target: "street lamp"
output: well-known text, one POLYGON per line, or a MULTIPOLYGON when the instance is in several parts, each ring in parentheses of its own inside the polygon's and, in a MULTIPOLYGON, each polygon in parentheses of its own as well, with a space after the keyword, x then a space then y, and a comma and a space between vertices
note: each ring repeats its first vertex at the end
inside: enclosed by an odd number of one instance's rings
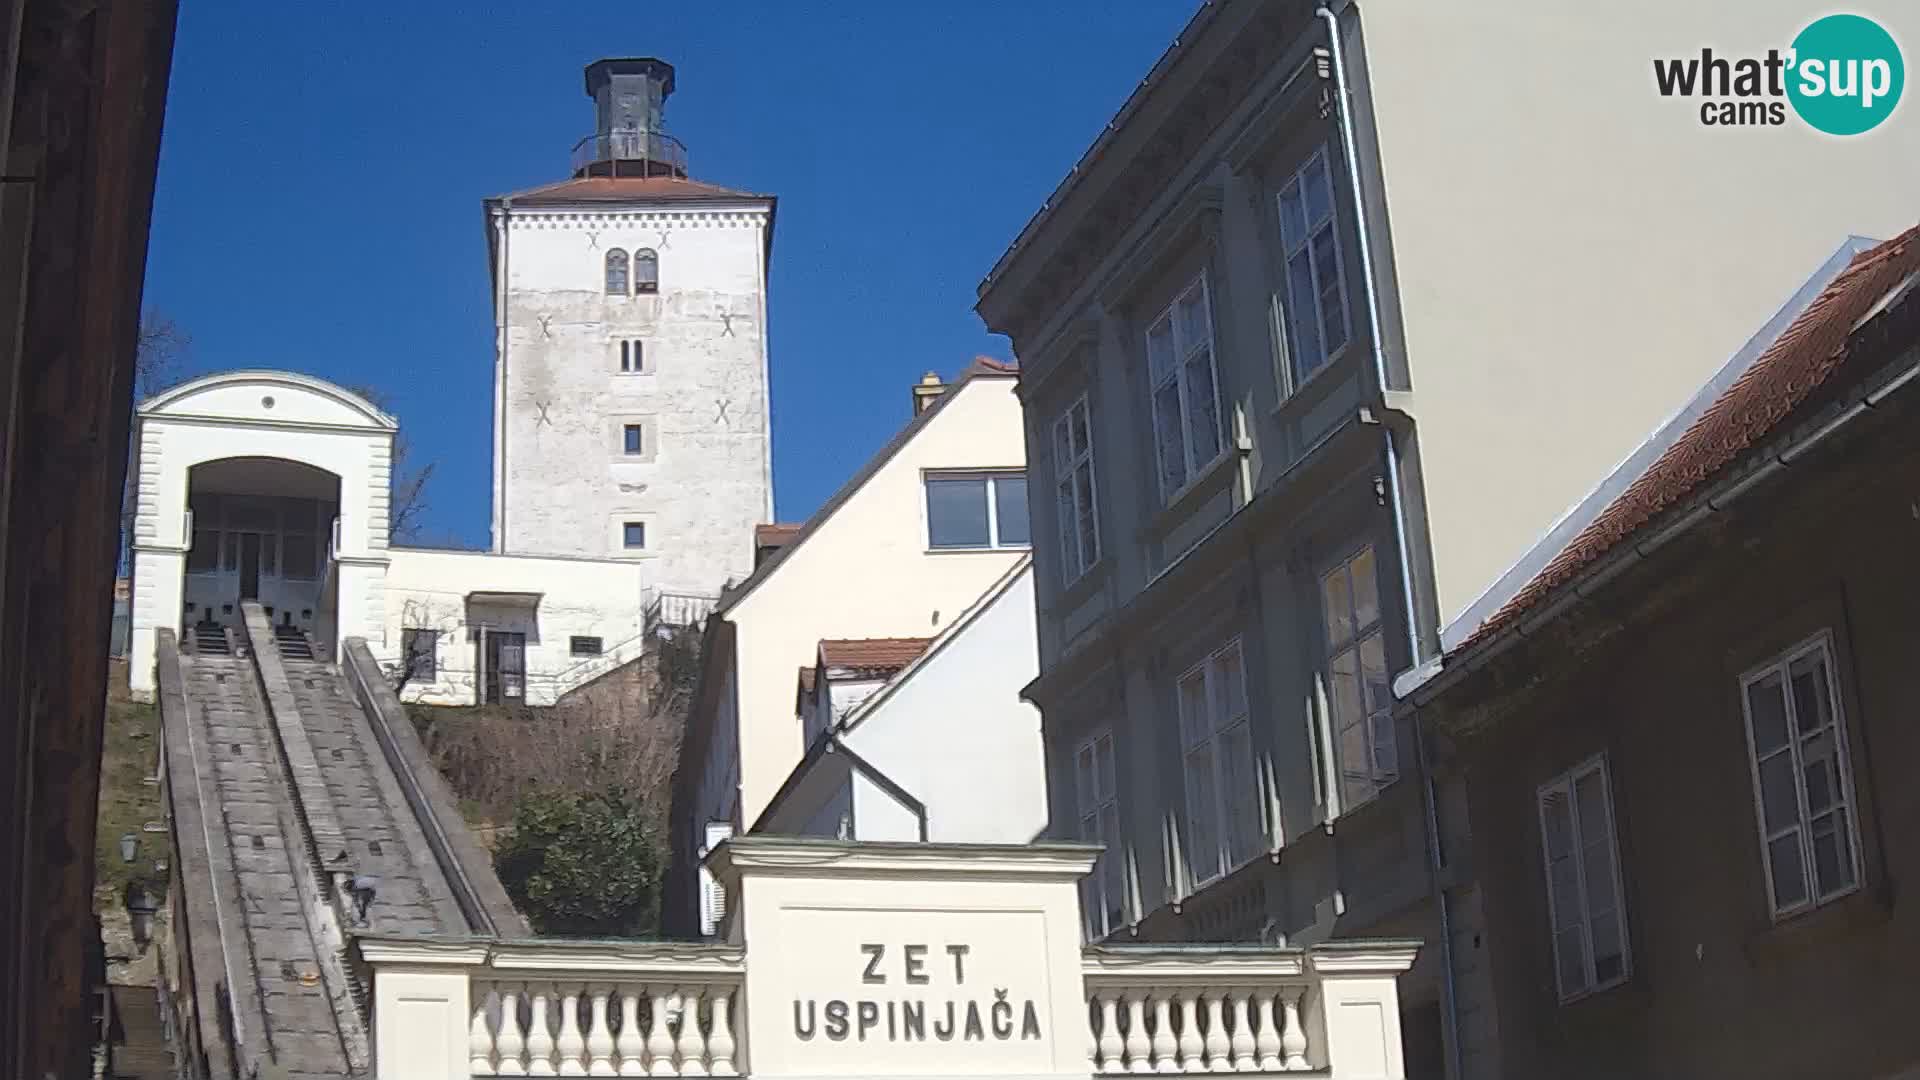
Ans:
POLYGON ((158 901, 144 888, 137 888, 129 897, 126 904, 130 919, 132 935, 136 945, 143 954, 152 940, 152 921, 158 907, 158 901))
POLYGON ((126 833, 120 838, 119 845, 124 862, 130 864, 136 861, 138 846, 138 836, 133 833, 126 833))

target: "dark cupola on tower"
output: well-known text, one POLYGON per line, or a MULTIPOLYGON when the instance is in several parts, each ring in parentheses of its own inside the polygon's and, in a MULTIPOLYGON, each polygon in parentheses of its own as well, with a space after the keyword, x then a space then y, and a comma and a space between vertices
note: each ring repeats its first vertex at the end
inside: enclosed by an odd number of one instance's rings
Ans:
POLYGON ((585 68, 585 93, 595 101, 596 131, 574 147, 572 164, 574 176, 666 176, 683 178, 688 174, 685 145, 665 131, 664 104, 674 88, 674 68, 663 60, 648 58, 601 59, 585 68))

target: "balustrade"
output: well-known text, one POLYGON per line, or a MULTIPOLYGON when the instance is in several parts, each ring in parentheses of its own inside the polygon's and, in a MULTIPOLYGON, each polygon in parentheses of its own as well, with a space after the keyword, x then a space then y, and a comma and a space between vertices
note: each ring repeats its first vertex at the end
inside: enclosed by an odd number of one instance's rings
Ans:
POLYGON ((471 1076, 620 1076, 721 1077, 738 1076, 731 1016, 735 986, 646 981, 526 980, 475 980, 472 985, 469 1066, 471 1076))
POLYGON ((1307 1057, 1308 1040, 1300 1009, 1309 988, 1304 985, 1215 988, 1109 988, 1090 991, 1091 1039, 1089 1061, 1098 1074, 1305 1071, 1312 1068, 1307 1057))

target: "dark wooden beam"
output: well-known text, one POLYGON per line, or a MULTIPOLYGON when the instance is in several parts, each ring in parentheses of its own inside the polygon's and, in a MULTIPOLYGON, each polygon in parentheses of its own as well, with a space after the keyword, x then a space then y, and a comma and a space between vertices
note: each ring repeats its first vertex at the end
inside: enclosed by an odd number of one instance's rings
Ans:
POLYGON ((8 181, 32 185, 31 228, 26 234, 24 314, 0 329, 18 337, 8 365, 4 515, 0 635, 0 744, 21 755, 7 794, 17 840, 6 849, 8 894, 0 900, 0 988, 12 1002, 0 1031, 0 1073, 28 1078, 87 1076, 92 1038, 86 950, 97 936, 92 917, 93 853, 112 590, 147 240, 176 16, 176 0, 26 0, 20 11, 18 62, 9 93, 8 181))

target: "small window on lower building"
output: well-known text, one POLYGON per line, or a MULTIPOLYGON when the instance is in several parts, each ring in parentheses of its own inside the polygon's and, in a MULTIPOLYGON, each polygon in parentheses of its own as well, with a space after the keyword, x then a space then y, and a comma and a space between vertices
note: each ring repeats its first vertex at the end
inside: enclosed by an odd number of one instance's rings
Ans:
POLYGON ((1551 937, 1560 997, 1565 1001, 1624 982, 1632 971, 1608 771, 1605 756, 1597 756, 1538 788, 1537 797, 1551 937))
POLYGON ((625 424, 623 428, 623 453, 630 456, 638 456, 644 453, 643 427, 639 424, 625 424))
POLYGON ((625 374, 642 373, 645 369, 644 342, 640 339, 623 339, 618 342, 620 371, 625 374))
POLYGON ((437 643, 438 633, 434 629, 418 628, 405 628, 402 632, 402 653, 405 677, 409 680, 431 680, 436 678, 437 643))
POLYGON ((631 550, 644 549, 646 545, 646 532, 644 523, 635 521, 623 522, 622 540, 624 548, 631 550))
POLYGON ((578 657, 588 657, 601 655, 603 651, 603 638, 596 636, 570 636, 570 655, 578 657))
POLYGON ((1747 674, 1741 681, 1763 866, 1768 880, 1767 894, 1773 916, 1778 920, 1818 906, 1858 889, 1862 874, 1859 828, 1844 719, 1831 638, 1824 632, 1747 674))

